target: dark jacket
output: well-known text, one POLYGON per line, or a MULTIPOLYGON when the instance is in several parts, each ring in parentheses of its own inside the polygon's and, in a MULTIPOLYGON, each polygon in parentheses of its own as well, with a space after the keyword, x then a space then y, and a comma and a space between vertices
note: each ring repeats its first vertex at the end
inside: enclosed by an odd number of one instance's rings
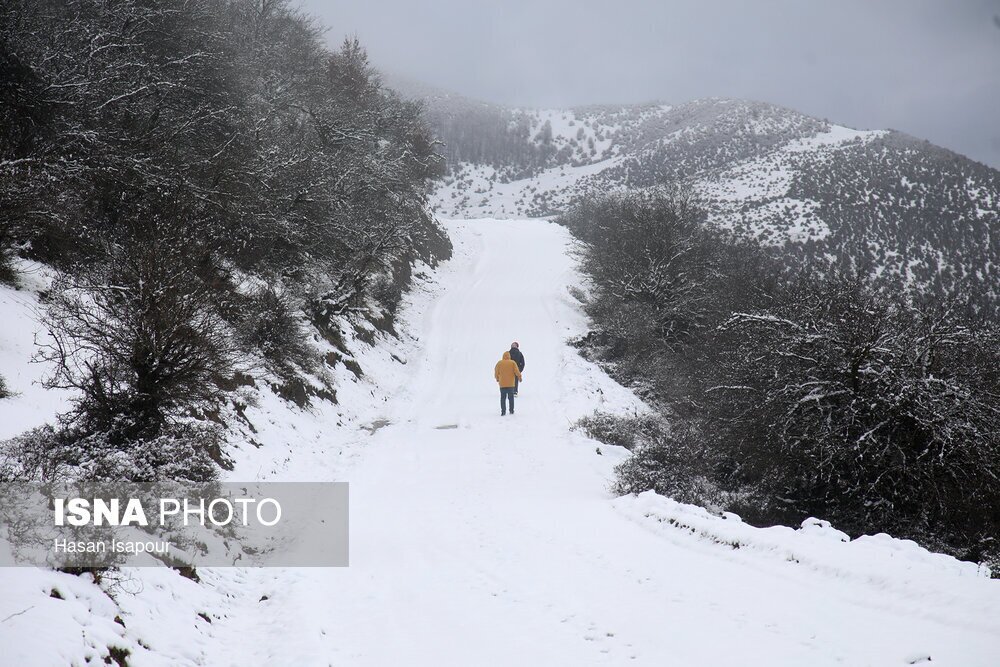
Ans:
POLYGON ((510 350, 510 357, 517 365, 520 371, 523 371, 525 367, 525 361, 524 357, 519 348, 512 347, 510 350))

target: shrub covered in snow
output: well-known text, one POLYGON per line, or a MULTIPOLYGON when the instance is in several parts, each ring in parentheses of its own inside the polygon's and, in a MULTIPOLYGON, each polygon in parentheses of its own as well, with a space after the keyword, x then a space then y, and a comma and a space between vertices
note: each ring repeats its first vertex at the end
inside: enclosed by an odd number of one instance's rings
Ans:
POLYGON ((624 447, 633 450, 640 446, 659 439, 669 433, 669 428, 665 419, 660 416, 652 414, 645 414, 628 417, 622 417, 611 413, 597 412, 580 420, 575 427, 582 429, 589 437, 608 444, 624 447))
POLYGON ((12 286, 17 286, 17 276, 10 258, 2 244, 2 239, 0 239, 0 284, 12 286))
POLYGON ((270 369, 281 377, 290 378, 297 369, 309 371, 315 369, 317 353, 310 348, 305 331, 305 323, 301 305, 291 294, 272 285, 265 284, 253 289, 245 298, 240 300, 232 315, 238 341, 248 349, 258 350, 268 363, 270 369))
POLYGON ((618 377, 637 386, 669 416, 670 428, 650 428, 651 420, 592 418, 583 424, 594 437, 633 448, 633 456, 618 468, 617 491, 630 494, 649 489, 687 501, 739 512, 751 521, 796 524, 809 516, 822 516, 853 532, 886 531, 941 546, 976 560, 1000 551, 1000 431, 1000 334, 994 325, 970 318, 964 303, 877 289, 868 278, 826 266, 792 276, 752 246, 735 246, 702 224, 697 208, 688 200, 661 191, 642 194, 618 194, 588 199, 563 219, 584 243, 583 265, 595 282, 587 308, 597 327, 582 344, 587 353, 610 364, 618 377))
POLYGON ((234 345, 216 309, 213 291, 196 269, 206 250, 182 241, 186 228, 169 229, 165 225, 156 230, 128 228, 129 235, 106 248, 105 260, 55 280, 44 321, 53 341, 44 347, 41 355, 55 365, 49 386, 77 390, 74 410, 67 420, 87 434, 101 433, 116 434, 123 441, 155 438, 168 421, 185 411, 220 400, 220 391, 214 379, 230 375, 235 361, 234 345))
POLYGON ((953 304, 919 304, 876 291, 860 278, 799 279, 776 293, 771 307, 733 314, 719 327, 701 384, 707 416, 715 423, 715 443, 741 465, 738 478, 763 487, 773 499, 777 513, 821 515, 852 531, 883 529, 918 537, 938 536, 951 542, 974 545, 1000 533, 1000 355, 1000 338, 992 326, 971 326, 953 304))
POLYGON ((687 380, 660 357, 676 353, 703 338, 727 311, 758 303, 774 286, 781 269, 767 254, 753 244, 732 242, 705 225, 703 214, 689 194, 674 190, 661 189, 648 191, 634 191, 583 197, 572 210, 560 218, 584 244, 582 267, 595 283, 586 307, 589 315, 600 325, 584 346, 601 358, 614 363, 620 377, 644 383, 651 381, 663 388, 674 382, 683 383, 687 380))
POLYGON ((219 426, 203 423, 185 422, 168 425, 153 437, 123 441, 116 434, 106 432, 86 433, 63 427, 42 426, 0 444, 0 482, 51 481, 71 479, 142 482, 167 480, 200 483, 216 480, 219 469, 212 457, 220 448, 222 434, 219 426))
MULTIPOLYGON (((611 490, 623 495, 651 490, 682 502, 699 505, 715 511, 729 510, 746 512, 758 509, 759 503, 749 506, 755 499, 746 487, 737 492, 732 491, 733 486, 725 481, 732 472, 731 461, 705 437, 696 425, 687 421, 680 421, 672 425, 651 416, 638 429, 634 419, 621 420, 613 424, 615 432, 630 434, 635 443, 632 455, 616 467, 616 483, 611 490)), ((600 433, 589 432, 592 437, 603 439, 600 433)))
POLYGON ((49 386, 74 389, 78 399, 56 429, 31 433, 14 449, 53 446, 85 475, 164 475, 177 462, 176 474, 200 476, 207 426, 195 438, 182 423, 193 415, 214 415, 237 370, 234 351, 265 363, 287 385, 305 386, 318 365, 311 349, 306 318, 321 310, 329 330, 337 329, 330 319, 391 317, 410 278, 411 263, 448 257, 451 245, 426 208, 425 182, 443 171, 420 107, 385 89, 357 39, 330 50, 317 24, 286 2, 269 2, 256 9, 243 2, 84 3, 67 12, 59 5, 17 0, 0 5, 0 279, 5 280, 6 259, 13 250, 56 269, 57 277, 47 296, 46 324, 53 342, 43 355, 57 366, 49 386))

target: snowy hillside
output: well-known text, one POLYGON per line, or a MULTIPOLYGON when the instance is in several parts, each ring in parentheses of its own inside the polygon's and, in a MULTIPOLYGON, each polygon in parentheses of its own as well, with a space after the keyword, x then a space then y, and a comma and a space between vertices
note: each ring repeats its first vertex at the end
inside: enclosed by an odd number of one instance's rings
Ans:
POLYGON ((582 193, 628 187, 677 185, 695 192, 713 223, 783 250, 794 264, 834 261, 867 271, 894 288, 914 284, 939 294, 958 293, 970 297, 975 307, 994 314, 1000 306, 1000 233, 1000 172, 949 151, 892 130, 855 130, 772 105, 738 100, 706 99, 675 106, 653 104, 621 107, 589 107, 561 110, 505 109, 433 94, 425 97, 429 118, 447 147, 452 169, 433 195, 434 210, 444 216, 548 216, 562 211, 582 193), (507 130, 489 134, 472 130, 499 124, 507 130))
MULTIPOLYGON (((850 539, 821 520, 809 520, 800 528, 752 528, 731 514, 720 517, 651 493, 615 499, 607 489, 614 465, 628 455, 623 449, 599 445, 572 428, 576 419, 597 409, 620 413, 643 411, 645 406, 566 343, 589 327, 570 288, 580 286, 567 230, 540 220, 466 220, 446 223, 456 251, 405 302, 399 338, 375 332, 372 346, 353 340, 364 375, 338 374, 338 406, 321 400, 305 411, 261 388, 246 414, 248 422, 230 480, 345 480, 351 483, 351 566, 337 569, 199 569, 196 581, 164 568, 129 570, 97 587, 88 577, 27 568, 0 570, 0 663, 20 666, 99 664, 114 660, 131 665, 450 665, 454 664, 691 665, 936 665, 992 667, 1000 654, 1000 583, 976 567, 884 535, 850 539), (519 340, 528 362, 515 416, 499 417, 492 365, 513 339, 519 340)), ((0 423, 42 421, 51 415, 26 412, 33 392, 23 355, 4 355, 1 372, 22 395, 0 402, 0 423)), ((0 350, 27 349, 33 329, 33 292, 0 289, 7 324, 0 350)))

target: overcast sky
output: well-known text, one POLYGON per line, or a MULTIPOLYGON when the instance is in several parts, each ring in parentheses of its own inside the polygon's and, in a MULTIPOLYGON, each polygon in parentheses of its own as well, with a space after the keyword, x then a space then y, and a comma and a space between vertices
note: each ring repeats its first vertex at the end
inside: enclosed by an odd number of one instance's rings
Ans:
POLYGON ((321 18, 333 43, 356 33, 376 66, 420 81, 491 102, 525 106, 557 106, 661 100, 676 103, 707 96, 741 97, 781 104, 815 116, 858 128, 895 128, 939 144, 1000 168, 1000 28, 993 17, 1000 14, 999 0, 491 0, 302 0, 303 8, 321 18))

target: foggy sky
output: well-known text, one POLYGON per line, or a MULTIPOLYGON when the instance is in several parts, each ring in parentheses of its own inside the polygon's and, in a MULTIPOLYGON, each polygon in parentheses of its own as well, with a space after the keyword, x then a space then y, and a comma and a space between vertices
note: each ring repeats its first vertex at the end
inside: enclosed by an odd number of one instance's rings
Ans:
POLYGON ((660 101, 677 103, 708 96, 747 98, 774 103, 854 128, 896 128, 1000 168, 1000 29, 993 17, 1000 14, 1000 0, 491 0, 302 0, 302 7, 329 27, 328 38, 332 45, 357 34, 377 67, 475 98, 508 105, 553 107, 585 104, 660 101))

